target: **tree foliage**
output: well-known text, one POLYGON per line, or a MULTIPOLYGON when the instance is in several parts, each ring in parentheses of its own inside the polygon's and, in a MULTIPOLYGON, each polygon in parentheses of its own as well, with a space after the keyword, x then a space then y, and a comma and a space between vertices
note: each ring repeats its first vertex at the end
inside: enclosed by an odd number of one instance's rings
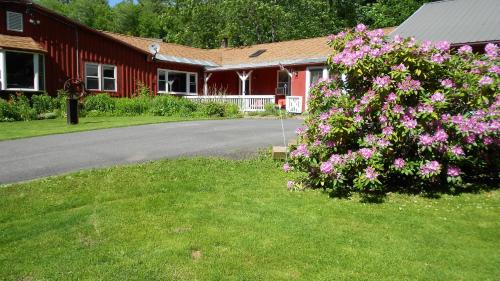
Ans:
POLYGON ((253 0, 124 0, 113 7, 105 0, 37 0, 38 3, 96 29, 116 32, 136 36, 160 38, 170 42, 205 48, 219 47, 222 40, 227 38, 230 46, 238 46, 322 36, 337 32, 346 27, 352 27, 359 21, 364 21, 375 27, 396 26, 410 15, 426 0, 253 0))

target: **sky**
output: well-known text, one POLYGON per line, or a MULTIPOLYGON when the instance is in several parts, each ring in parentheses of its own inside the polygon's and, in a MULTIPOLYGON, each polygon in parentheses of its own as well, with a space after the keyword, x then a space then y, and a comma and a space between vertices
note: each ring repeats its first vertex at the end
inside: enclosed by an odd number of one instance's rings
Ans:
MULTIPOLYGON (((123 1, 121 0, 108 0, 108 2, 109 2, 111 6, 114 6, 118 3, 123 1)), ((136 2, 136 0, 133 1, 136 2)))

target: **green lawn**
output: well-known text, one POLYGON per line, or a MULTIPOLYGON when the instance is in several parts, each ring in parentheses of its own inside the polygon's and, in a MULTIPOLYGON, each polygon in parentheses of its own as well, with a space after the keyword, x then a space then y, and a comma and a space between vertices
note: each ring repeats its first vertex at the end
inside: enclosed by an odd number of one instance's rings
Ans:
POLYGON ((162 161, 137 165, 88 171, 21 184, 0 187, 0 280, 392 280, 496 280, 500 274, 500 191, 494 191, 456 196, 445 195, 439 199, 390 194, 382 204, 361 203, 358 197, 350 199, 333 199, 319 191, 289 192, 285 187, 287 176, 271 160, 249 160, 237 161, 199 158, 162 161))
MULTIPOLYGON (((123 127, 137 125, 159 123, 176 121, 195 120, 195 118, 183 117, 140 116, 134 116, 132 117, 94 117, 80 118, 78 125, 67 125, 66 119, 55 119, 31 121, 3 122, 0 122, 0 140, 16 139, 21 138, 39 136, 53 134, 74 132, 116 127, 123 127)), ((204 118, 196 118, 196 120, 202 119, 204 118)))

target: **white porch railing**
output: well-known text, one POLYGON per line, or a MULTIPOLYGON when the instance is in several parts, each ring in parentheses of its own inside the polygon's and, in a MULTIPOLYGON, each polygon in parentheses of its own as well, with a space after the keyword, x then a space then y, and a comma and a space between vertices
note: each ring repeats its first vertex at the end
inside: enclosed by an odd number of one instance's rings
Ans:
POLYGON ((265 105, 269 103, 275 104, 275 96, 271 95, 250 95, 246 96, 238 95, 227 95, 225 96, 185 96, 185 98, 196 101, 201 102, 212 102, 231 103, 237 105, 241 111, 246 112, 264 111, 265 105))
POLYGON ((287 96, 286 99, 286 108, 287 112, 294 113, 302 113, 302 97, 300 96, 287 96))

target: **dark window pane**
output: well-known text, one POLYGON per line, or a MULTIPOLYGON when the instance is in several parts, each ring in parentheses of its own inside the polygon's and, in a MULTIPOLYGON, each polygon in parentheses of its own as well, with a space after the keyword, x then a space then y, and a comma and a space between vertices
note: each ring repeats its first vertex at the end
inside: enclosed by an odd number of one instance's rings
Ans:
POLYGON ((85 69, 86 67, 85 72, 86 76, 91 76, 98 77, 98 65, 88 64, 86 64, 85 69))
POLYGON ((169 82, 173 81, 170 91, 173 92, 185 93, 186 91, 186 73, 169 72, 168 76, 169 82))
POLYGON ((103 90, 109 91, 113 91, 117 90, 115 88, 115 79, 106 79, 105 77, 104 81, 103 90))
POLYGON ((194 74, 190 74, 190 93, 195 93, 197 92, 196 81, 196 76, 194 74))
POLYGON ((158 86, 158 91, 161 92, 165 92, 166 90, 166 82, 164 81, 159 81, 158 86))
POLYGON ((162 81, 163 81, 167 80, 165 78, 165 72, 161 71, 163 72, 159 72, 159 78, 158 79, 162 81))
POLYGON ((6 69, 7 87, 11 88, 34 89, 34 73, 33 54, 21 53, 9 52, 5 52, 6 60, 6 69))
POLYGON ((93 78, 87 77, 86 82, 86 88, 89 90, 99 90, 99 79, 97 78, 93 78))
POLYGON ((114 67, 103 66, 103 77, 106 78, 115 78, 114 67))

